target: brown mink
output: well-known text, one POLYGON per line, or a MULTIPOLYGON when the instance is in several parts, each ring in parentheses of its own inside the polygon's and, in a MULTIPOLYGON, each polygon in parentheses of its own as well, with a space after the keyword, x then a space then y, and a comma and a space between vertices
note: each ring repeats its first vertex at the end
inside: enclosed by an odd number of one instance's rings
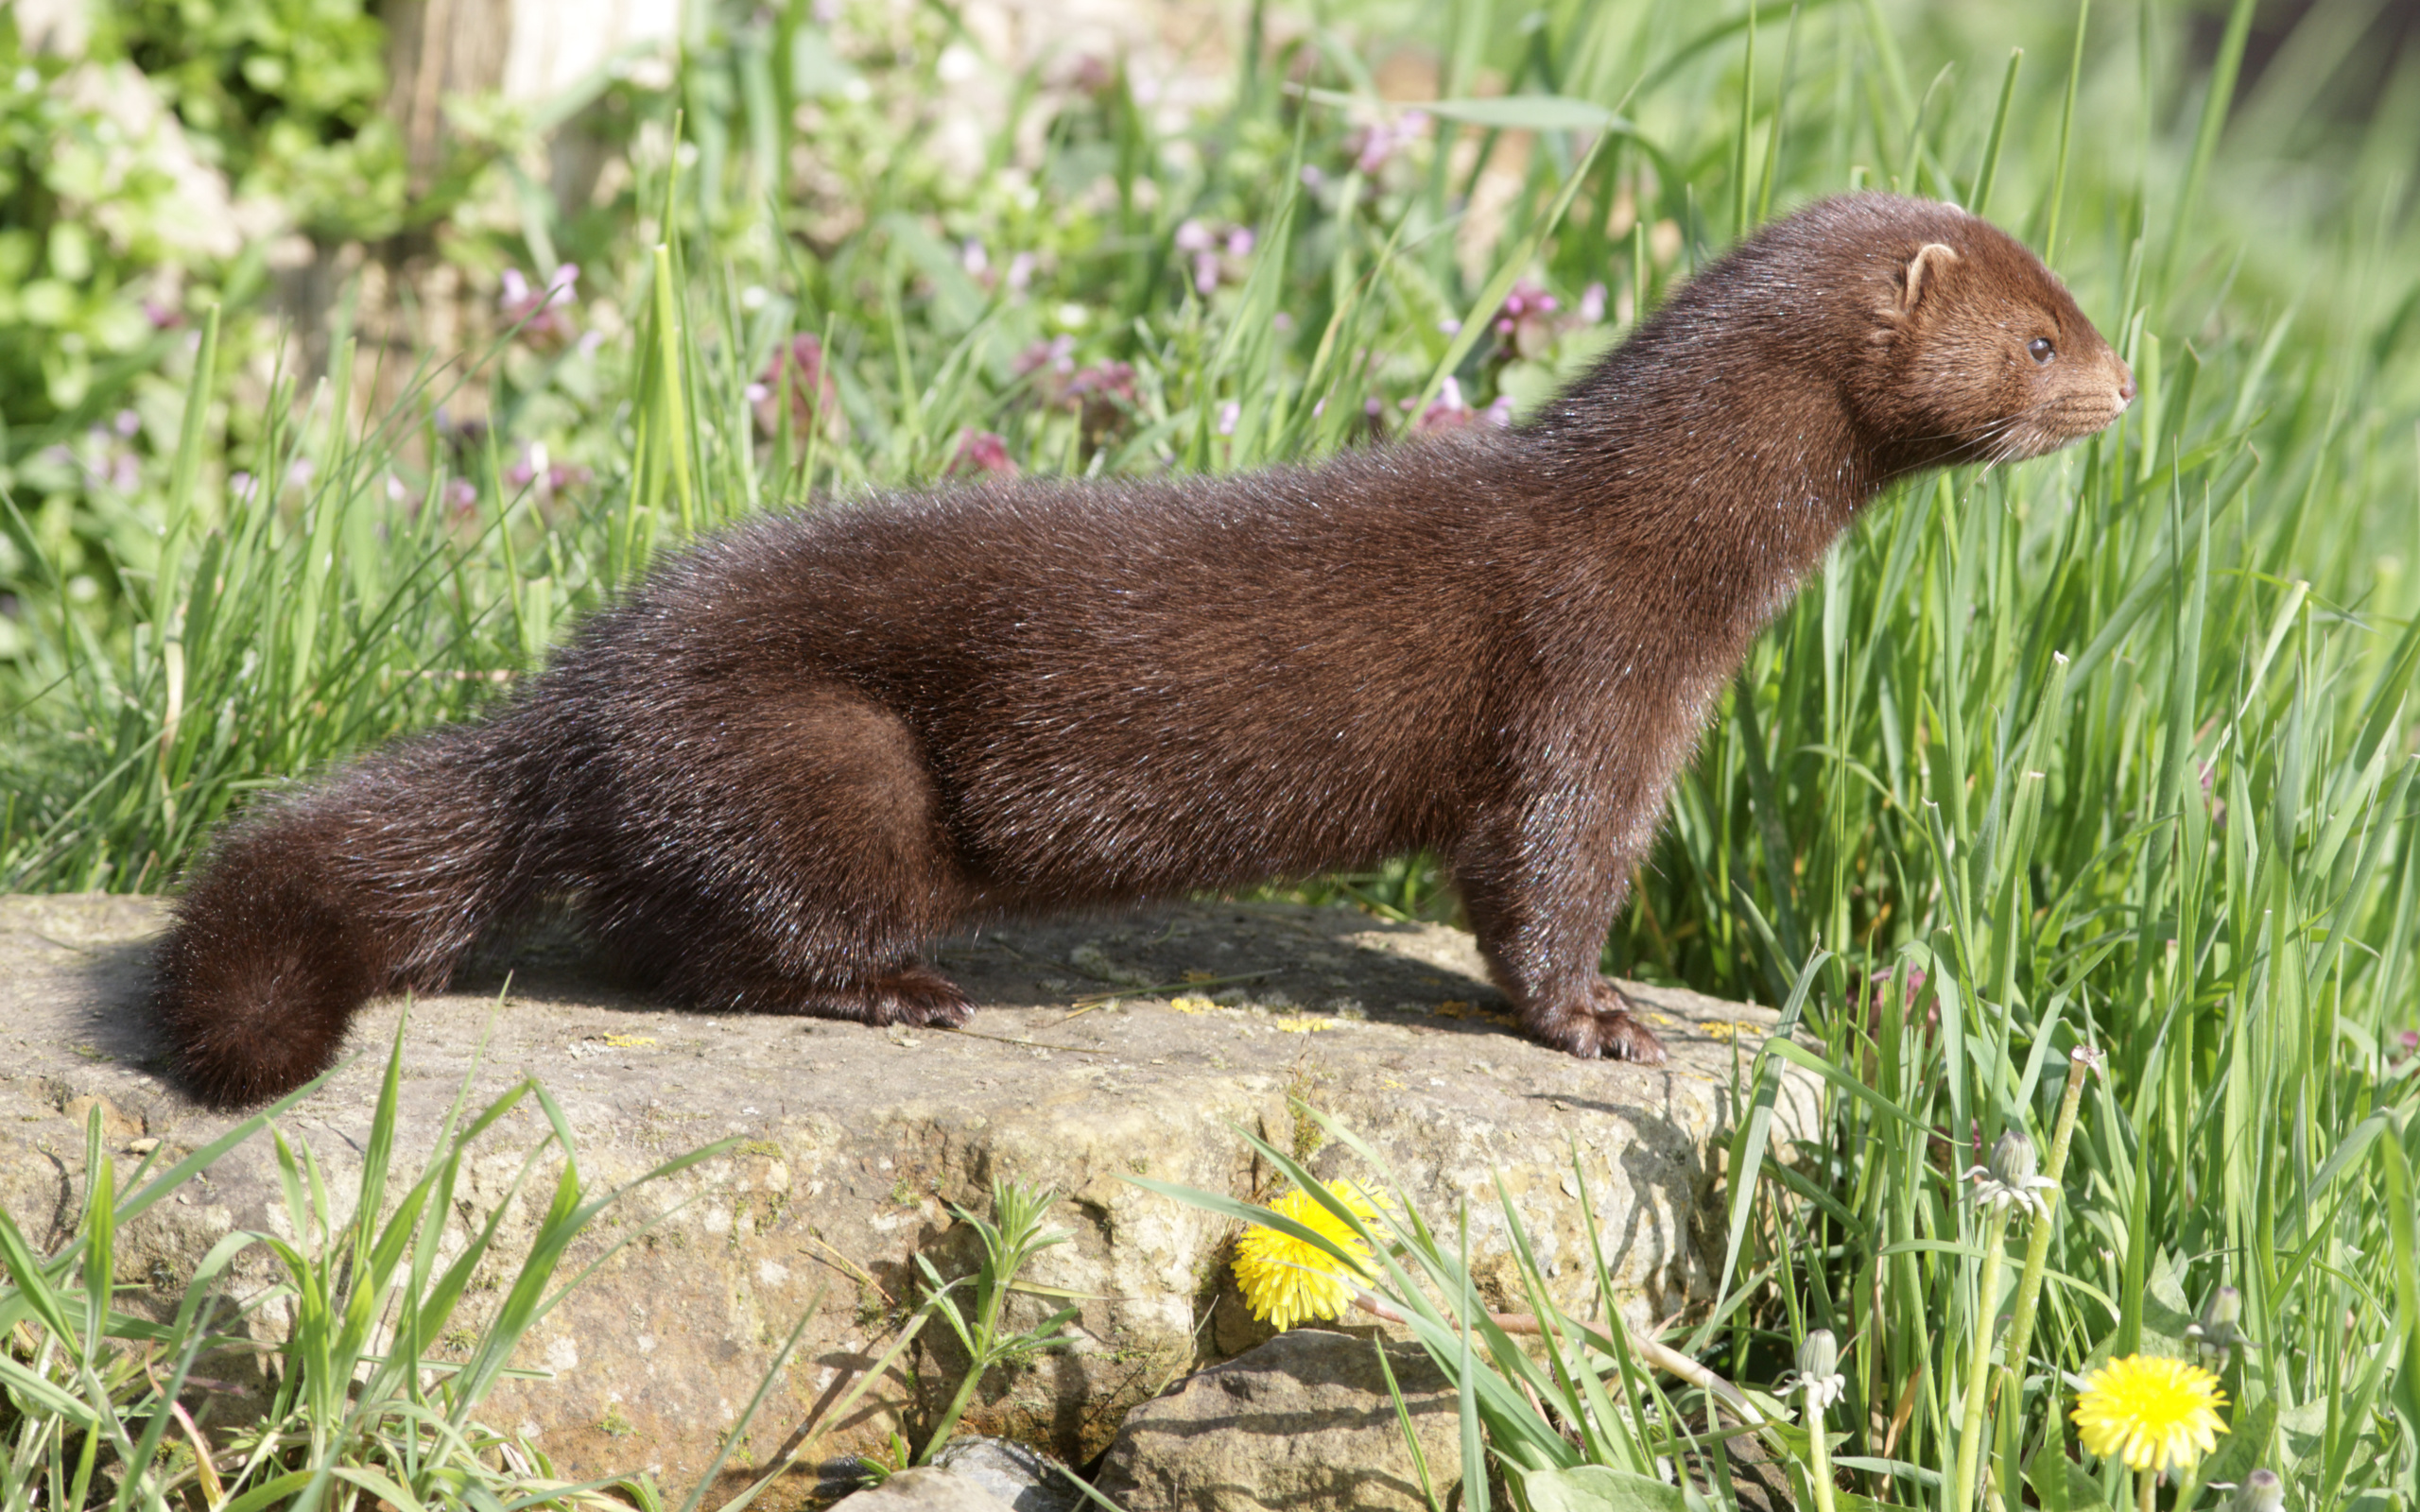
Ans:
POLYGON ((609 952, 678 1002, 703 1008, 957 1025, 971 1005, 914 953, 934 936, 983 919, 1132 902, 1369 864, 1420 847, 1446 859, 1491 971, 1532 1036, 1577 1056, 1659 1061, 1665 1052, 1597 971, 1607 931, 1717 694, 1828 545, 1881 487, 1920 468, 2034 456, 2102 429, 2133 398, 2132 377, 2054 277, 2016 240, 1952 205, 1868 193, 1823 201, 1765 228, 1713 264, 1533 419, 1512 430, 1388 447, 1226 478, 998 484, 773 514, 696 544, 582 627, 546 670, 484 719, 396 743, 231 825, 190 879, 160 953, 157 1006, 186 1086, 212 1103, 244 1104, 290 1089, 332 1062, 354 1008, 375 993, 441 988, 477 936, 545 897, 567 896, 609 952))

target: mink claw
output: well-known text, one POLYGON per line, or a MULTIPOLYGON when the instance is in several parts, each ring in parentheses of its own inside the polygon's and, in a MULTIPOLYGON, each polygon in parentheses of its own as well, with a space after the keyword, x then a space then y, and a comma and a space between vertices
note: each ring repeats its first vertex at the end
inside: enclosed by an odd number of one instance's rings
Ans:
POLYGON ((1599 1017, 1599 1053, 1603 1058, 1643 1066, 1662 1065, 1668 1060, 1668 1053, 1654 1034, 1628 1012, 1617 1011, 1599 1017))

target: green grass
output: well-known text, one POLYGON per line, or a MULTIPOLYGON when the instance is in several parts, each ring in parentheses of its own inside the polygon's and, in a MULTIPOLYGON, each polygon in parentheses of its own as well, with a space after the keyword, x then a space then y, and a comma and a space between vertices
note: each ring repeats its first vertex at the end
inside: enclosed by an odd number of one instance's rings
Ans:
MULTIPOLYGON (((214 1509, 468 1506, 544 1508, 550 1512, 661 1504, 648 1478, 570 1483, 526 1438, 489 1427, 480 1415, 522 1338, 588 1273, 655 1224, 643 1225, 577 1273, 562 1274, 569 1247, 597 1217, 639 1185, 683 1172, 727 1148, 729 1140, 671 1160, 624 1186, 599 1194, 581 1180, 569 1125, 542 1086, 526 1079, 479 1108, 458 1096, 417 1178, 390 1194, 401 1067, 400 1031, 372 1119, 358 1185, 339 1211, 310 1146, 289 1144, 274 1122, 320 1086, 321 1077, 244 1121, 163 1172, 147 1155, 121 1186, 96 1108, 89 1117, 74 1235, 55 1254, 38 1255, 5 1211, 0 1218, 0 1508, 214 1509), (236 1230, 211 1247, 164 1323, 119 1294, 141 1289, 117 1279, 117 1234, 233 1149, 266 1132, 274 1143, 289 1237, 236 1230), (451 1244, 444 1239, 463 1162, 485 1134, 527 1097, 549 1124, 484 1224, 451 1244), (203 1378, 247 1367, 257 1347, 244 1326, 283 1313, 285 1321, 257 1412, 203 1378), (496 1247, 498 1223, 525 1187, 556 1166, 546 1211, 518 1258, 496 1247), (230 1295, 231 1267, 255 1246, 270 1252, 281 1279, 240 1300, 230 1295), (457 1310, 475 1282, 498 1297, 486 1321, 457 1323, 457 1310)), ((693 1512, 714 1476, 710 1469, 683 1509, 693 1512)), ((762 1485, 722 1509, 737 1512, 762 1485)))
MULTIPOLYGON (((493 1429, 483 1416, 511 1366, 519 1343, 585 1278, 687 1207, 683 1200, 597 1248, 591 1226, 641 1185, 684 1173, 741 1143, 729 1138, 683 1154, 608 1192, 583 1180, 569 1123, 541 1083, 526 1077, 482 1107, 470 1107, 466 1081, 408 1186, 394 1164, 405 1025, 398 1024, 355 1182, 340 1209, 310 1145, 289 1143, 277 1122, 327 1080, 318 1077, 162 1171, 149 1154, 122 1182, 96 1108, 87 1120, 81 1189, 66 1243, 39 1255, 12 1217, 0 1216, 0 1512, 68 1507, 146 1511, 469 1507, 511 1512, 666 1512, 666 1493, 649 1475, 614 1469, 588 1481, 566 1480, 528 1437, 493 1429), (221 1238, 194 1270, 165 1318, 122 1278, 118 1235, 231 1151, 266 1134, 274 1144, 287 1236, 239 1229, 221 1238), (466 1159, 525 1100, 535 1104, 548 1130, 521 1159, 508 1187, 480 1221, 455 1194, 466 1159), (551 1171, 553 1191, 523 1249, 496 1243, 504 1216, 551 1171), (231 1283, 239 1260, 266 1250, 279 1280, 239 1297, 231 1283), (218 1377, 253 1371, 261 1336, 279 1335, 259 1392, 231 1391, 218 1377), (483 1321, 460 1315, 466 1295, 493 1297, 483 1321), (599 1251, 575 1271, 565 1265, 576 1243, 599 1251)), ((991 1219, 959 1209, 985 1250, 975 1273, 945 1281, 928 1257, 916 1256, 925 1297, 878 1358, 832 1406, 801 1425, 791 1448, 715 1509, 739 1512, 804 1464, 936 1316, 959 1337, 969 1355, 954 1400, 924 1430, 925 1461, 945 1445, 984 1374, 1064 1344, 1069 1307, 1025 1332, 1008 1332, 1001 1308, 1031 1255, 1067 1237, 1042 1225, 1055 1195, 1006 1179, 994 1182, 991 1219)), ((764 1368, 755 1392, 679 1507, 698 1512, 769 1399, 823 1298, 820 1289, 764 1368)), ((866 1463, 872 1475, 906 1468, 904 1447, 892 1464, 866 1463)))
MULTIPOLYGON (((2013 1124, 2046 1138, 2068 1048, 2104 1046, 2110 1077, 2086 1099, 2019 1411, 1995 1417, 1995 1459, 2072 1440, 2058 1376, 2109 1352, 2167 1347, 2219 1284, 2239 1287, 2255 1350, 2230 1367, 2231 1453, 2281 1471, 2295 1505, 2378 1507, 2420 1469, 2420 1366, 2403 1361, 2420 1316, 2407 1125, 2420 883, 2412 753, 2420 719, 2420 232, 2411 208, 2420 62, 2393 60, 2374 108, 2343 114, 2340 5, 2315 10, 2242 97, 2221 109, 2248 15, 2163 6, 2065 8, 1858 3, 1731 8, 1570 3, 1536 12, 1459 4, 1349 7, 1239 73, 1231 106, 1171 138, 1119 77, 1057 112, 1027 171, 956 174, 913 112, 950 20, 923 10, 844 66, 802 8, 709 31, 686 62, 676 155, 671 98, 654 100, 618 222, 527 220, 525 242, 580 251, 597 350, 507 338, 473 378, 489 429, 441 426, 443 371, 363 425, 344 389, 272 393, 222 460, 212 421, 146 483, 147 531, 88 528, 91 500, 19 487, 3 509, 30 642, 0 684, 16 726, 0 808, 0 886, 158 888, 243 795, 408 729, 467 713, 604 595, 689 532, 808 492, 931 481, 977 429, 1031 472, 1217 470, 1330 451, 1455 378, 1473 404, 1534 398, 1620 325, 1569 333, 1537 361, 1509 361, 1483 322, 1516 277, 1634 311, 1753 219, 1861 182, 1973 200, 2045 250, 2140 376, 2143 396, 2118 428, 2056 459, 1929 479, 1882 501, 1755 651, 1711 732, 1608 954, 1617 970, 1802 1006, 1829 1076, 1822 1134, 1737 1191, 1722 1307, 1686 1340, 1746 1380, 1776 1374, 1805 1328, 1833 1329, 1853 1387, 1841 1461, 1870 1495, 1941 1505, 1973 1331, 2005 1303, 1974 1296, 1980 1226, 1951 1177, 2013 1124), (1496 240, 1475 249, 1459 216, 1476 159, 1428 147, 1359 177, 1355 104, 1389 43, 1431 47, 1447 94, 1507 94, 1435 111, 1458 144, 1540 127, 1496 240), (754 429, 744 388, 793 332, 824 337, 845 425, 754 429), (1132 363, 1132 404, 1086 419, 1044 398, 1016 354, 1063 334, 1074 364, 1132 363), (1175 237, 1188 219, 1257 231, 1205 298, 1175 237), (530 441, 596 473, 550 497, 511 478, 530 441), (231 505, 221 469, 282 480, 297 455, 314 466, 273 509, 231 505), (1004 275, 1019 250, 1041 254, 1024 295, 1004 275)), ((1410 913, 1449 910, 1432 868, 1418 860, 1310 889, 1410 913)), ((180 358, 198 419, 223 375, 180 358)))

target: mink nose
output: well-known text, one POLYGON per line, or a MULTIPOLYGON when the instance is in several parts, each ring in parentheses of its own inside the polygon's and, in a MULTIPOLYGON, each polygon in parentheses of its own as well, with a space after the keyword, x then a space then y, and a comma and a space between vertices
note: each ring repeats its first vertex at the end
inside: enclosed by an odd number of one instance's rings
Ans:
POLYGON ((2136 386, 2130 369, 2119 359, 2116 363, 2118 377, 2117 394, 2121 408, 2130 404, 2136 394, 2136 386))

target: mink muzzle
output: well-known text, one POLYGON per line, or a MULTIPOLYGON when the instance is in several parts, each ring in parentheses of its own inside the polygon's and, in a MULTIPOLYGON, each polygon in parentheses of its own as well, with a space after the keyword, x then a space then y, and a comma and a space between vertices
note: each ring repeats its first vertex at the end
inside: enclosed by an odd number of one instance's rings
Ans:
POLYGON ((1449 868, 1490 970, 1533 1037, 1578 1056, 1660 1061, 1665 1052, 1597 971, 1608 930, 1718 693, 1832 541, 1888 482, 1930 466, 2031 457, 2100 430, 2131 401, 2133 380, 2055 278, 2014 239, 1950 205, 1864 194, 1822 202, 1765 228, 1713 264, 1531 421, 1512 430, 1399 444, 1226 478, 1009 484, 876 498, 761 517, 666 559, 487 717, 392 745, 233 822, 199 864, 159 953, 156 1007, 186 1087, 208 1102, 244 1105, 293 1088, 333 1061, 354 1009, 376 993, 441 988, 477 939, 544 900, 566 897, 614 959, 675 1002, 703 1008, 957 1025, 971 1005, 915 954, 936 936, 985 919, 1160 900, 1432 851, 1449 868))

